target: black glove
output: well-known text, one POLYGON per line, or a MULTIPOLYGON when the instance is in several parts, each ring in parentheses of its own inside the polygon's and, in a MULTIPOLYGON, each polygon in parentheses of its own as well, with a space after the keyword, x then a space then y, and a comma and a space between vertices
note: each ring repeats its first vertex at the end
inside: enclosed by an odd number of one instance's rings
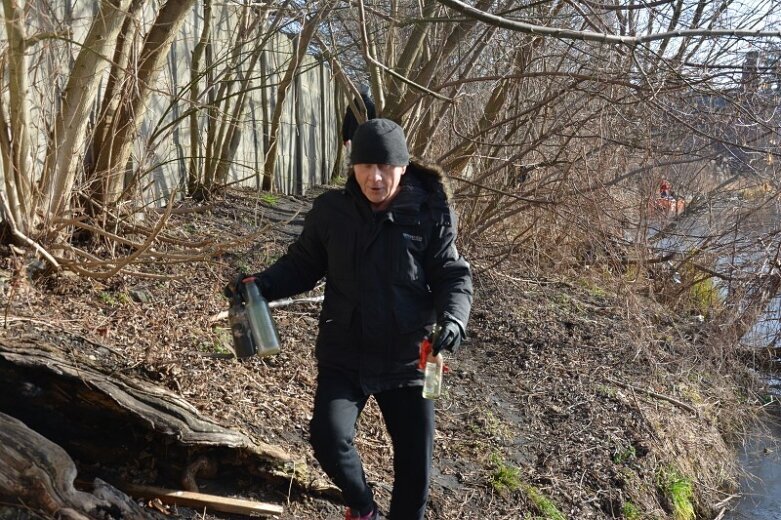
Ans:
POLYGON ((223 289, 223 293, 226 298, 232 299, 241 294, 240 291, 241 284, 244 279, 251 276, 243 273, 240 273, 231 280, 223 289))
POLYGON ((463 334, 461 326, 455 321, 446 318, 438 323, 438 331, 434 339, 433 348, 433 354, 436 355, 443 350, 455 353, 460 346, 463 334))

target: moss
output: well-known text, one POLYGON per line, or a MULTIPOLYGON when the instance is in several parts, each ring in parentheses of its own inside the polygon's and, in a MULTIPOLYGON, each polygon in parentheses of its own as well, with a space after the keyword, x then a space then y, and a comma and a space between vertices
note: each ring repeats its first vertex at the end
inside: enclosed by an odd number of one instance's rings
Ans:
POLYGON ((98 296, 101 302, 107 305, 114 306, 118 305, 118 301, 114 295, 108 292, 102 291, 98 296))
POLYGON ((508 439, 513 436, 508 425, 503 422, 499 417, 490 410, 487 410, 484 415, 479 416, 469 424, 470 431, 480 434, 486 437, 497 439, 508 439))
POLYGON ((602 287, 597 285, 594 281, 587 278, 582 278, 578 280, 578 284, 587 291, 590 296, 596 299, 601 300, 607 298, 608 292, 602 287))
POLYGON ((722 302, 719 290, 713 278, 707 278, 693 284, 689 292, 690 299, 693 309, 703 315, 708 315, 714 309, 718 308, 722 302))
POLYGON ((507 464, 500 454, 495 453, 491 455, 490 461, 494 468, 491 475, 490 484, 494 490, 501 494, 517 491, 521 486, 520 469, 514 466, 507 464))
POLYGON ((660 473, 658 480, 662 491, 669 502, 671 507, 674 520, 695 520, 695 516, 694 507, 692 502, 693 494, 693 488, 691 480, 680 474, 680 472, 673 468, 668 468, 660 473))
POLYGON ((250 264, 247 258, 242 258, 237 261, 236 265, 238 273, 249 273, 253 272, 252 266, 250 264))
POLYGON ((596 388, 596 394, 599 396, 609 398, 616 398, 618 394, 616 388, 603 384, 599 384, 596 388))
POLYGON ((336 176, 335 176, 331 179, 330 184, 334 186, 343 186, 346 184, 347 180, 347 176, 340 175, 336 176))
POLYGON ((562 514, 551 500, 545 496, 536 488, 526 484, 523 489, 529 499, 542 516, 540 517, 545 520, 566 520, 566 517, 562 514))
POLYGON ((616 446, 613 455, 612 459, 615 464, 619 465, 632 460, 636 459, 636 451, 634 446, 630 445, 625 447, 620 446, 616 446))
POLYGON ((640 511, 632 502, 625 502, 622 507, 622 515, 625 520, 639 520, 643 517, 640 511))
POLYGON ((571 303, 571 297, 564 293, 554 293, 550 296, 549 300, 557 306, 561 307, 565 307, 571 303))
POLYGON ((634 504, 630 502, 626 502, 622 508, 622 514, 625 520, 639 520, 642 516, 638 508, 634 504))
POLYGON ((274 206, 278 204, 280 199, 278 194, 271 193, 263 193, 259 195, 259 199, 263 202, 269 205, 274 206))

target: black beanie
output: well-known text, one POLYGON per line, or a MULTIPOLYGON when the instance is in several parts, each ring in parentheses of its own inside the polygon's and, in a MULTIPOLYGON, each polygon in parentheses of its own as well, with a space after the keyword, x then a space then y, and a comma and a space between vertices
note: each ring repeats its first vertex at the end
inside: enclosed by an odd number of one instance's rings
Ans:
POLYGON ((372 119, 358 126, 352 138, 350 160, 351 164, 387 164, 395 166, 405 166, 409 164, 409 155, 405 136, 402 128, 391 120, 385 119, 372 119))

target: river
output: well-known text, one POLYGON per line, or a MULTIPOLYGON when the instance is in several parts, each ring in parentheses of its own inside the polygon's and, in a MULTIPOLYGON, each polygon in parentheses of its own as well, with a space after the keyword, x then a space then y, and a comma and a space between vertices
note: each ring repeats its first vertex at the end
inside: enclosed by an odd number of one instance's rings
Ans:
POLYGON ((768 431, 758 431, 755 436, 748 438, 739 453, 740 461, 747 474, 741 481, 740 498, 729 506, 731 510, 722 518, 726 520, 781 520, 781 424, 775 422, 768 426, 768 431))

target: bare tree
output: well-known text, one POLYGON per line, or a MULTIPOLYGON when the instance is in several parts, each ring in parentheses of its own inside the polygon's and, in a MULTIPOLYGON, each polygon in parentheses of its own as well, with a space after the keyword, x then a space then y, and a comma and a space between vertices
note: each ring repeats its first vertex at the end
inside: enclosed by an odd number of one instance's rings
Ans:
MULTIPOLYGON (((729 198, 732 191, 765 182, 771 197, 778 192, 775 167, 767 167, 777 155, 779 124, 774 115, 778 105, 774 66, 744 65, 747 52, 780 35, 767 21, 779 12, 777 2, 764 2, 757 11, 726 3, 682 0, 651 6, 580 1, 520 6, 512 2, 482 1, 472 5, 456 0, 420 2, 394 2, 370 7, 360 2, 350 11, 337 13, 344 33, 358 36, 336 41, 336 51, 349 75, 370 77, 382 115, 403 123, 416 153, 434 158, 446 168, 460 202, 462 234, 466 247, 477 245, 472 252, 476 265, 487 267, 505 259, 524 259, 529 270, 567 267, 597 261, 617 266, 642 265, 656 271, 662 259, 676 258, 695 269, 690 282, 710 278, 724 245, 676 237, 684 228, 654 208, 661 178, 671 180, 680 198, 687 198, 693 216, 704 201, 729 198), (362 57, 363 67, 356 67, 355 55, 362 57)), ((730 304, 734 308, 761 308, 774 291, 748 289, 749 279, 768 289, 763 277, 743 277, 741 294, 764 299, 730 304)), ((714 226, 704 234, 718 236, 724 231, 714 226)), ((763 196, 749 206, 760 207, 763 196)))
MULTIPOLYGON (((30 55, 42 55, 50 50, 43 44, 66 32, 65 27, 51 27, 54 36, 43 33, 28 35, 25 27, 36 26, 27 20, 36 13, 13 1, 3 3, 9 46, 6 63, 9 81, 2 109, 5 124, 2 151, 9 210, 19 231, 38 239, 51 240, 63 216, 70 210, 76 180, 82 170, 89 120, 107 73, 109 77, 101 123, 91 137, 100 141, 92 147, 98 151, 89 171, 84 174, 90 183, 88 189, 103 204, 116 202, 120 172, 127 162, 130 146, 136 138, 135 132, 144 115, 144 106, 156 76, 182 20, 195 1, 165 3, 148 33, 138 63, 131 62, 128 29, 133 26, 133 17, 145 4, 139 0, 102 1, 66 75, 68 81, 49 107, 38 104, 31 97, 29 78, 33 70, 30 55), (50 130, 43 151, 30 135, 38 133, 41 123, 50 130), (33 113, 43 116, 51 115, 51 121, 32 121, 33 113), (42 157, 40 169, 35 168, 37 157, 42 157), (134 88, 128 87, 129 77, 133 82, 134 88)), ((70 51, 66 45, 59 54, 66 57, 70 51)))

